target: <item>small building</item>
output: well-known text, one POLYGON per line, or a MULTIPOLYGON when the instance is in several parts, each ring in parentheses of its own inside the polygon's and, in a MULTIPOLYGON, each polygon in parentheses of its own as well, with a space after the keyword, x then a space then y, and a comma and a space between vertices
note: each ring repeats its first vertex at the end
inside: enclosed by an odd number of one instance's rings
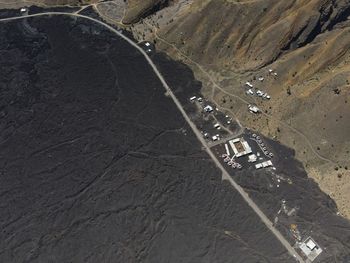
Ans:
POLYGON ((244 140, 244 138, 235 138, 237 139, 230 140, 229 143, 234 153, 234 154, 237 158, 251 153, 252 151, 247 141, 244 140))
POLYGON ((263 161, 262 165, 264 168, 269 167, 273 165, 271 160, 269 160, 264 162, 263 161))
POLYGON ((219 129, 221 128, 219 123, 215 123, 217 124, 214 124, 214 128, 219 129))
POLYGON ((227 156, 230 156, 230 152, 229 149, 228 144, 225 144, 225 148, 227 156))
POLYGON ((260 110, 257 106, 249 105, 248 104, 248 108, 251 113, 255 113, 256 114, 260 112, 260 110))
POLYGON ((214 141, 218 141, 219 140, 219 136, 215 135, 213 136, 212 137, 213 142, 214 141))
POLYGON ((145 46, 148 47, 152 46, 151 45, 150 42, 145 42, 145 46))
POLYGON ((253 85, 251 83, 247 81, 245 84, 247 86, 251 88, 253 88, 253 85))
POLYGON ((193 102, 196 98, 196 96, 194 96, 190 98, 190 101, 193 102))
POLYGON ((246 92, 247 95, 254 95, 254 93, 252 89, 248 89, 246 92))
POLYGON ((197 100, 200 104, 201 103, 203 102, 203 98, 199 97, 198 96, 197 100))
POLYGON ((261 97, 265 94, 260 90, 257 90, 256 93, 259 97, 261 97))
POLYGON ((323 250, 319 246, 311 237, 309 237, 303 242, 299 243, 299 247, 308 259, 311 262, 315 260, 318 255, 320 255, 323 250))
POLYGON ((261 163, 256 164, 255 167, 257 169, 259 169, 269 167, 273 165, 271 160, 266 161, 261 163))
POLYGON ((263 80, 264 82, 264 78, 263 77, 259 77, 258 80, 262 82, 263 80))
POLYGON ((248 162, 252 162, 252 163, 257 161, 257 156, 254 154, 252 154, 248 156, 248 162))
POLYGON ((261 169, 263 167, 261 163, 257 164, 255 166, 256 169, 261 169))
POLYGON ((214 110, 213 109, 210 105, 208 105, 204 107, 204 111, 208 113, 210 113, 214 110))
POLYGON ((22 8, 21 7, 20 12, 23 13, 27 12, 27 8, 22 8))

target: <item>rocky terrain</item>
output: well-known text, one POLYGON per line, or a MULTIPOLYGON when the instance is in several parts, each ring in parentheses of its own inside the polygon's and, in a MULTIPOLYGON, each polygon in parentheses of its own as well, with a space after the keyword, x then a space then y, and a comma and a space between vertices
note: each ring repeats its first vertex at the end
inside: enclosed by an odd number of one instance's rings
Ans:
POLYGON ((350 218, 350 179, 349 168, 350 145, 349 72, 350 21, 347 19, 350 14, 350 4, 344 0, 279 1, 271 0, 243 0, 239 1, 211 0, 195 1, 171 1, 167 7, 131 26, 132 30, 138 39, 154 40, 158 48, 164 51, 172 57, 183 61, 193 69, 197 78, 203 82, 203 93, 210 97, 222 106, 233 111, 243 124, 260 131, 266 135, 296 149, 297 157, 302 161, 310 176, 318 182, 322 189, 335 199, 342 214, 350 218), (263 101, 254 96, 246 95, 243 83, 248 80, 261 90, 269 93, 272 97, 270 101, 263 101), (247 103, 254 103, 263 110, 263 114, 254 116, 247 112, 247 103), (268 75, 268 69, 273 69, 278 76, 268 75), (261 76, 265 78, 263 82, 255 80, 261 76))
MULTIPOLYGON (((227 181, 223 181, 220 172, 205 152, 171 99, 164 94, 165 89, 141 53, 103 27, 82 19, 74 19, 61 16, 46 16, 2 23, 0 45, 0 208, 0 262, 12 263, 35 262, 151 262, 187 263, 218 262, 295 262, 292 257, 227 181)), ((170 66, 165 59, 161 64, 165 75, 176 73, 184 77, 172 80, 172 84, 181 87, 185 82, 192 91, 198 91, 192 72, 185 67, 173 62, 170 66)), ((339 247, 333 258, 344 258, 344 247, 339 247)))

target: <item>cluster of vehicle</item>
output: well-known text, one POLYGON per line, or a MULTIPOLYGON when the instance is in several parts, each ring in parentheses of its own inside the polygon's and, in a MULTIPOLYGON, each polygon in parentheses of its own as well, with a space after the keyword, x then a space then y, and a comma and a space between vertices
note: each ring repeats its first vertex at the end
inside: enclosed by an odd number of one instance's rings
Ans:
POLYGON ((267 148, 261 139, 259 135, 258 137, 258 135, 254 133, 253 135, 252 133, 252 136, 258 144, 261 149, 265 155, 271 158, 273 157, 273 153, 269 152, 267 149, 267 148))
POLYGON ((253 88, 249 88, 246 92, 247 95, 252 95, 256 94, 257 96, 267 100, 271 99, 271 96, 266 93, 264 93, 264 92, 260 90, 256 90, 254 93, 253 88))
POLYGON ((242 169, 242 165, 236 162, 235 162, 233 158, 230 158, 230 156, 226 154, 224 154, 223 153, 222 158, 224 158, 224 162, 228 164, 227 165, 231 166, 234 169, 242 169))

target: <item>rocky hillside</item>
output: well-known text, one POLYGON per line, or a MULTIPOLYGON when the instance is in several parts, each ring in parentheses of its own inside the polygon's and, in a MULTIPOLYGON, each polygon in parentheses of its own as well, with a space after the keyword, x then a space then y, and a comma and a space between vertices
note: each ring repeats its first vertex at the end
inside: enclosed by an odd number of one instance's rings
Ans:
POLYGON ((214 99, 223 106, 234 110, 245 125, 256 129, 296 149, 298 158, 302 160, 310 175, 336 200, 341 211, 350 217, 350 207, 347 201, 350 197, 349 170, 350 142, 349 138, 350 130, 350 68, 349 64, 350 30, 350 4, 348 0, 230 0, 204 0, 182 1, 171 1, 170 6, 159 11, 133 26, 134 35, 141 39, 155 40, 159 49, 164 51, 174 58, 182 60, 192 67, 197 76, 203 83, 203 93, 212 96, 213 79, 225 92, 216 88, 214 99), (255 86, 271 94, 272 99, 268 102, 246 95, 242 84, 249 79, 255 86), (250 103, 256 103, 265 113, 257 118, 247 113, 246 106, 237 96, 250 103), (270 68, 276 70, 277 76, 272 76, 267 73, 270 68), (257 81, 257 76, 265 76, 264 82, 257 81))
POLYGON ((137 0, 129 0, 128 3, 128 7, 127 11, 123 20, 123 23, 128 24, 130 24, 139 21, 140 18, 146 17, 150 15, 168 5, 169 0, 141 0, 143 1, 137 0))

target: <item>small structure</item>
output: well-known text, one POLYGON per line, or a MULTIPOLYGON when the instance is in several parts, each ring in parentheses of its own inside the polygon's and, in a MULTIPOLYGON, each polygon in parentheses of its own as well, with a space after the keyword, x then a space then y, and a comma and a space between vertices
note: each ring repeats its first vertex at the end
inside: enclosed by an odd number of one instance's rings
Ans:
POLYGON ((262 82, 263 80, 264 82, 264 78, 263 77, 259 77, 258 80, 262 82))
POLYGON ((246 92, 247 95, 254 95, 254 93, 252 89, 248 89, 246 92))
POLYGON ((237 138, 229 141, 229 143, 231 147, 234 152, 234 153, 237 158, 251 153, 252 151, 247 141, 244 140, 244 138, 237 138))
POLYGON ((253 163, 257 161, 257 156, 254 154, 252 154, 248 156, 248 162, 252 162, 253 163))
POLYGON ((311 262, 315 260, 318 255, 323 251, 315 241, 310 237, 309 237, 303 242, 299 243, 299 247, 302 251, 307 257, 311 262))
POLYGON ((257 106, 249 105, 248 104, 248 108, 251 113, 255 113, 256 114, 260 112, 260 110, 257 106))
POLYGON ((256 169, 261 169, 263 167, 261 163, 257 164, 255 166, 256 169))
POLYGON ((229 149, 228 144, 225 144, 225 148, 227 156, 230 156, 230 152, 229 149))
POLYGON ((269 167, 273 165, 271 161, 272 160, 270 160, 260 163, 256 164, 255 167, 257 169, 269 167))
POLYGON ((201 103, 203 102, 203 98, 199 97, 198 96, 197 100, 200 104, 201 103))
POLYGON ((24 7, 20 9, 20 12, 23 13, 27 12, 27 8, 24 8, 24 7))
POLYGON ((218 141, 219 140, 219 136, 215 135, 213 136, 212 137, 213 142, 214 141, 218 141))
POLYGON ((248 81, 244 84, 251 88, 253 88, 253 85, 249 82, 248 81))
POLYGON ((217 124, 214 124, 214 128, 218 129, 219 130, 221 128, 219 123, 215 123, 217 124))
POLYGON ((196 98, 196 96, 194 96, 190 98, 190 101, 193 102, 194 102, 194 101, 196 98))
POLYGON ((210 105, 208 105, 204 107, 204 111, 208 113, 210 113, 214 110, 213 109, 210 105))
POLYGON ((257 90, 256 93, 259 97, 261 97, 265 94, 260 90, 257 90))
POLYGON ((149 42, 145 42, 145 46, 148 47, 152 46, 151 45, 149 42))
POLYGON ((268 70, 270 74, 271 73, 273 72, 273 69, 270 69, 268 70))
POLYGON ((273 165, 271 160, 269 160, 262 163, 262 164, 264 168, 267 167, 269 167, 273 165))

